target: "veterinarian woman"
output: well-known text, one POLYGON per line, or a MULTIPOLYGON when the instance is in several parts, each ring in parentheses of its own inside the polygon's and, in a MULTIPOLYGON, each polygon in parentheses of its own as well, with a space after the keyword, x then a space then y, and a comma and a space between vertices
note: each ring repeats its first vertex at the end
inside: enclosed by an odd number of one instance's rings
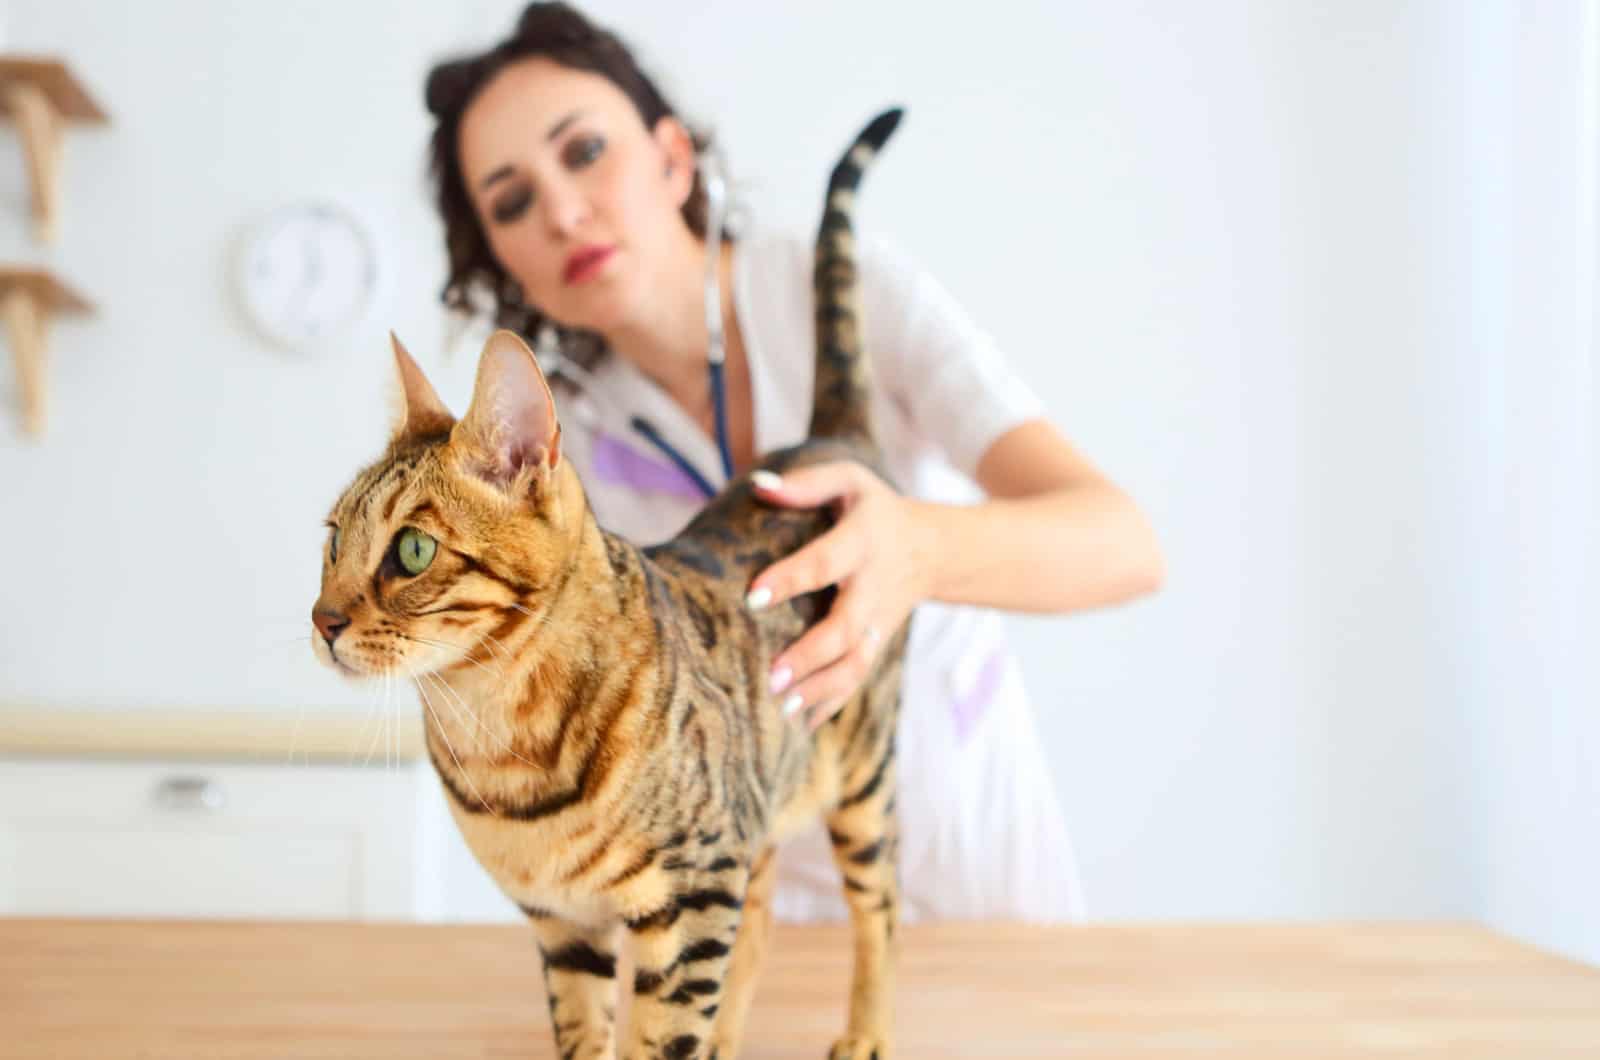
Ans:
MULTIPOLYGON (((1152 530, 1136 505, 1065 440, 986 336, 932 278, 888 247, 861 241, 863 332, 877 391, 874 419, 899 495, 859 464, 811 467, 762 492, 772 504, 835 507, 843 515, 833 531, 757 576, 749 603, 759 608, 833 583, 839 591, 829 616, 775 660, 771 683, 797 724, 818 724, 843 702, 882 639, 916 606, 897 749, 904 916, 1073 920, 1084 916, 1073 853, 1034 730, 1031 709, 996 610, 1064 612, 1122 602, 1156 589, 1164 566, 1152 530)), ((618 39, 561 3, 527 7, 510 36, 481 54, 438 65, 427 79, 435 189, 448 251, 447 305, 491 310, 498 323, 528 336, 549 370, 563 424, 563 452, 575 463, 600 523, 642 545, 672 537, 729 477, 749 467, 758 454, 801 441, 810 412, 812 364, 812 237, 746 230, 727 240, 707 240, 708 194, 696 138, 618 39), (716 345, 725 351, 717 402, 707 366, 716 345)), ((781 851, 774 911, 787 920, 846 916, 837 872, 820 826, 781 851)))

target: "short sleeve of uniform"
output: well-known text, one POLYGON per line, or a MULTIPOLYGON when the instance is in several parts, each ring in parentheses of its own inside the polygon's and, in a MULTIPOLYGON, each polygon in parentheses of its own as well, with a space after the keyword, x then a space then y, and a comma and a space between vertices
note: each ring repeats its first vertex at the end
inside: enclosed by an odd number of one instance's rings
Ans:
POLYGON ((979 462, 992 444, 1009 430, 1044 413, 1043 404, 1009 364, 991 337, 977 326, 950 293, 925 270, 883 239, 868 237, 860 241, 861 294, 867 345, 883 389, 908 415, 918 433, 943 450, 952 465, 975 480, 979 462))

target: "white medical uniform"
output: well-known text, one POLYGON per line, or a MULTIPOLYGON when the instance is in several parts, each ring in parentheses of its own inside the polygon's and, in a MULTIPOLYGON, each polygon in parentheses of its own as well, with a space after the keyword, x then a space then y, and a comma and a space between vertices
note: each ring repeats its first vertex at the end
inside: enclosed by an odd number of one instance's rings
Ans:
MULTIPOLYGON (((919 607, 913 620, 897 747, 903 908, 905 919, 988 917, 1071 922, 1085 916, 1075 860, 1020 675, 997 612, 930 602, 919 607)), ((1040 403, 944 289, 922 270, 881 242, 863 239, 860 262, 862 327, 875 385, 874 421, 889 471, 901 491, 932 501, 967 504, 982 498, 972 479, 981 456, 1002 433, 1041 414, 1040 403)), ((604 355, 590 372, 558 375, 554 381, 565 455, 574 462, 601 525, 643 546, 671 538, 707 499, 693 481, 629 424, 635 415, 645 419, 716 488, 725 482, 715 444, 667 394, 621 356, 604 355)), ((813 383, 812 242, 808 239, 757 230, 734 243, 733 298, 751 374, 755 450, 766 452, 802 441, 810 417, 813 383)), ((848 915, 826 835, 820 823, 781 850, 774 911, 782 920, 833 919, 848 915)))

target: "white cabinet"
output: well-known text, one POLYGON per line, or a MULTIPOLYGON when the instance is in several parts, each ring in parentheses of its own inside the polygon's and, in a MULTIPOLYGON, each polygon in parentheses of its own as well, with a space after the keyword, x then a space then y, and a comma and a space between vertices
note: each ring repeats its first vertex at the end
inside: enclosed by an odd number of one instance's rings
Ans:
POLYGON ((321 764, 262 764, 234 760, 0 757, 0 915, 393 919, 437 919, 442 915, 441 846, 448 821, 437 779, 426 759, 385 768, 321 764))

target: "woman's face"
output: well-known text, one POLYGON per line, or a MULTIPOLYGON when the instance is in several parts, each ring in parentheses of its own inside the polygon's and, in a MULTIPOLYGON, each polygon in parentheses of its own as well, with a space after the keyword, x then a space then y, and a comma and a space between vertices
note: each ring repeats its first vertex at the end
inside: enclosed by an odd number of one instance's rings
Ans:
POLYGON ((471 199, 497 260, 522 285, 524 298, 561 324, 607 333, 629 322, 659 286, 654 282, 689 232, 680 210, 693 185, 693 147, 681 124, 666 118, 650 131, 627 96, 604 76, 565 67, 543 58, 529 58, 505 67, 488 82, 464 112, 458 135, 461 169, 471 199))

